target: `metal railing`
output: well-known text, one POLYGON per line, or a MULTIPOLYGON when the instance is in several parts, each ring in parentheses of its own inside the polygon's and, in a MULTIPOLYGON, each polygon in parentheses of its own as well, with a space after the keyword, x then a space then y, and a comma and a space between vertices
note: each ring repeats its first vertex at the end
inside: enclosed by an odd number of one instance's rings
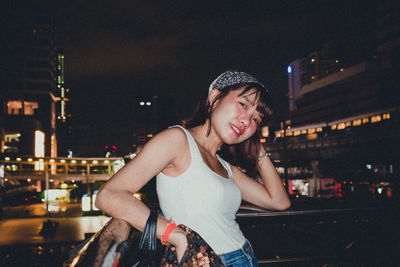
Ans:
MULTIPOLYGON (((327 208, 292 210, 278 212, 274 211, 240 209, 237 215, 237 220, 244 234, 251 242, 260 265, 283 264, 290 264, 290 266, 339 266, 343 264, 351 265, 360 264, 377 264, 383 266, 389 266, 395 259, 395 255, 400 247, 398 240, 399 232, 400 213, 397 203, 385 203, 372 207, 327 208)), ((114 233, 124 228, 114 226, 122 222, 111 219, 104 227, 75 249, 68 260, 66 260, 64 266, 102 266, 104 258, 115 257, 115 248, 121 240, 117 240, 117 236, 126 235, 131 240, 128 252, 120 262, 120 266, 129 266, 129 262, 133 261, 131 252, 134 251, 141 233, 133 229, 125 222, 130 233, 114 233)))

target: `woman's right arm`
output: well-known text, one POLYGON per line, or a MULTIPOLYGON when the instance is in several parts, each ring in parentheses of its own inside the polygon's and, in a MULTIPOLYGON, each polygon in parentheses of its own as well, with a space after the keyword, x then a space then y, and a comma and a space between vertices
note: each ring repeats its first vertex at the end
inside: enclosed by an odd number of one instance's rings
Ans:
MULTIPOLYGON (((185 141, 182 137, 183 132, 179 129, 172 128, 164 131, 158 134, 147 143, 139 154, 121 169, 109 180, 102 186, 97 195, 95 205, 105 213, 112 217, 122 219, 126 221, 138 230, 143 231, 147 220, 150 214, 149 208, 139 200, 132 195, 140 190, 149 180, 168 166, 174 166, 185 145, 185 141)), ((185 232, 179 228, 175 228, 169 237, 168 241, 177 247, 178 255, 178 259, 180 258, 179 251, 183 253, 187 243, 185 232)), ((168 222, 167 220, 159 216, 157 223, 157 238, 161 239, 168 222)))

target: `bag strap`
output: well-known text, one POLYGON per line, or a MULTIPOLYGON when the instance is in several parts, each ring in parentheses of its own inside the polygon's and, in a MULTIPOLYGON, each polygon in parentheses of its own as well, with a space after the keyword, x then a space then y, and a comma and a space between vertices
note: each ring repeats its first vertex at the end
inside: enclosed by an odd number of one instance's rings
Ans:
POLYGON ((139 243, 139 249, 140 253, 147 255, 155 255, 157 251, 157 243, 156 232, 158 213, 156 210, 150 210, 150 215, 147 220, 142 236, 139 243))

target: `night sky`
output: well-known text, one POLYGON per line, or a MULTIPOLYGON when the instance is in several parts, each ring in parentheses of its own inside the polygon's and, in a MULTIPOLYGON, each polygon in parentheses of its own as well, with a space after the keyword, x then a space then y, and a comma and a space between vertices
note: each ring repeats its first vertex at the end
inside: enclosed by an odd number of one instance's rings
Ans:
POLYGON ((172 96, 171 107, 179 119, 187 118, 194 111, 195 103, 214 78, 225 69, 233 68, 251 73, 269 88, 275 100, 275 122, 287 117, 287 86, 286 67, 289 62, 322 48, 329 40, 340 56, 354 61, 361 60, 371 53, 374 48, 376 7, 372 1, 290 1, 286 0, 266 1, 151 1, 99 1, 7 1, 1 9, 2 20, 8 28, 33 19, 40 15, 53 15, 56 28, 56 45, 65 52, 65 85, 72 91, 73 117, 75 122, 90 122, 107 127, 123 127, 133 122, 135 117, 134 107, 140 100, 153 95, 172 96))

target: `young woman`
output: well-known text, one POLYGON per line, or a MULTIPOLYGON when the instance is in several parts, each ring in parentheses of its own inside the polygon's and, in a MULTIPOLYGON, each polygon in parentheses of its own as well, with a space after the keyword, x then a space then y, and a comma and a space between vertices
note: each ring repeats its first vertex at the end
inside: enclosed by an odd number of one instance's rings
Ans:
POLYGON ((133 197, 133 193, 139 191, 152 177, 157 176, 157 191, 163 216, 159 216, 157 223, 157 238, 169 243, 168 253, 176 253, 175 263, 181 262, 182 258, 195 260, 203 255, 189 255, 193 235, 203 239, 217 257, 210 256, 211 263, 221 262, 226 266, 257 266, 252 249, 240 230, 235 220, 235 216, 242 199, 255 205, 269 209, 284 210, 291 205, 281 180, 266 152, 259 142, 258 129, 272 116, 271 99, 265 87, 252 76, 244 72, 226 71, 219 76, 211 84, 205 101, 199 105, 197 113, 186 129, 180 126, 171 127, 152 138, 144 147, 140 153, 117 173, 101 188, 96 199, 96 206, 109 215, 126 221, 142 232, 150 212, 142 202, 133 197), (247 175, 257 171, 263 183, 257 182, 247 175), (178 224, 182 227, 173 227, 178 224))

